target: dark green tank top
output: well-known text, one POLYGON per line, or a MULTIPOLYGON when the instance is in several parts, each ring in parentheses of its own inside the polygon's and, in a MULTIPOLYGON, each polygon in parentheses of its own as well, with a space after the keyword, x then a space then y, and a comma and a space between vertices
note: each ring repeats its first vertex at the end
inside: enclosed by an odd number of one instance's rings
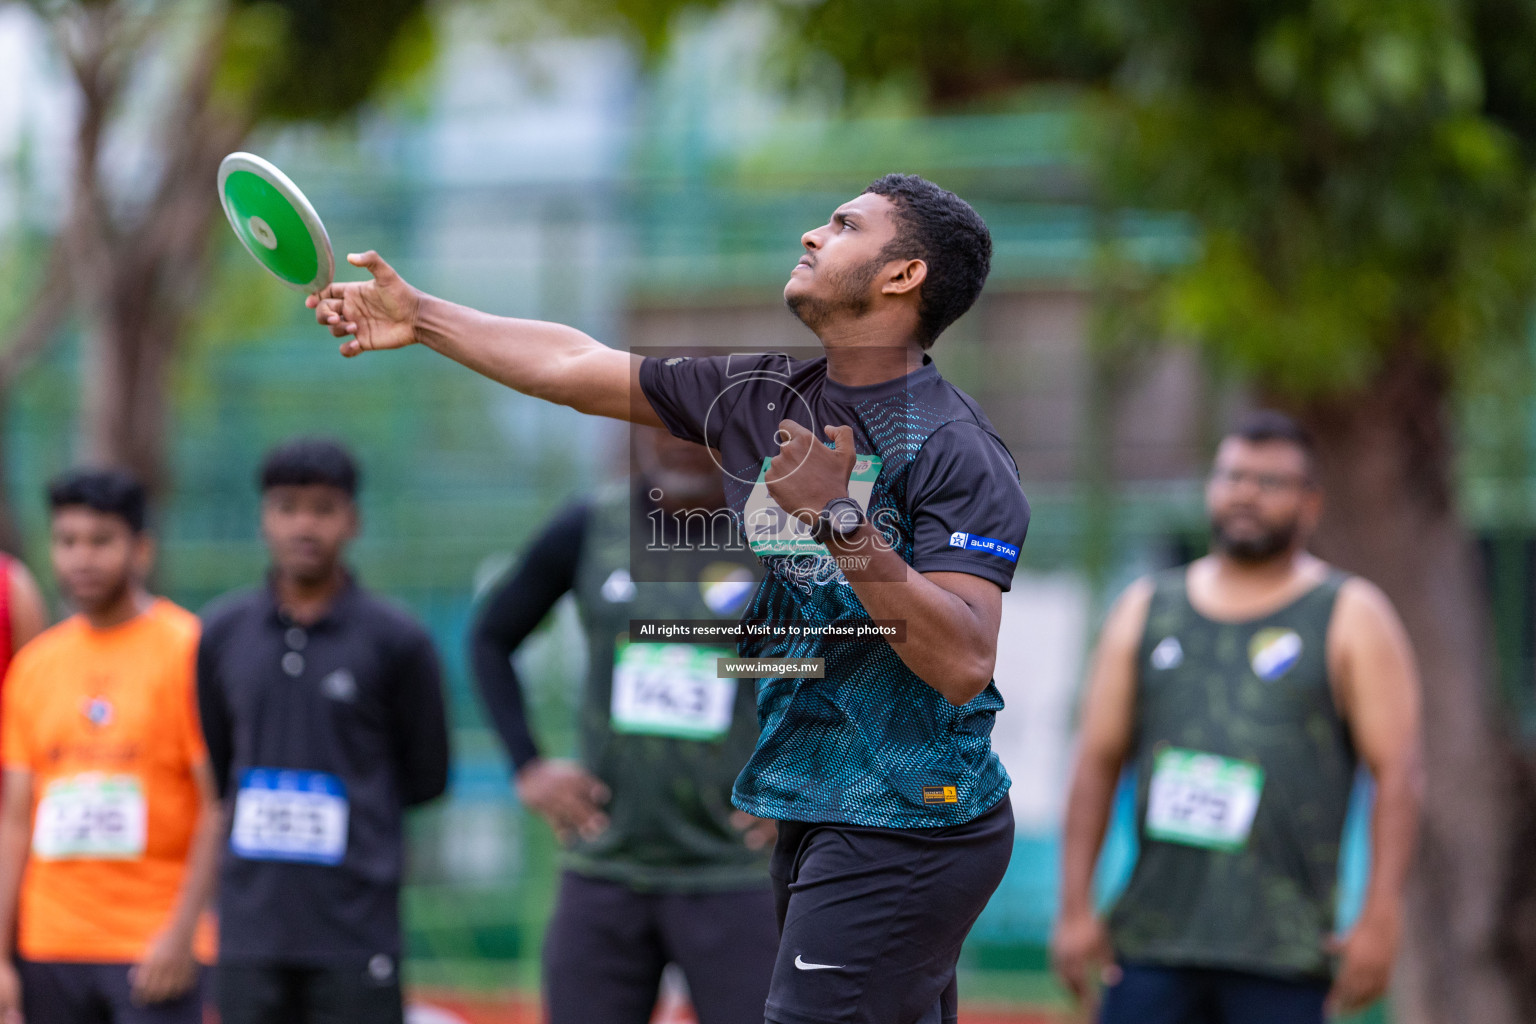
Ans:
POLYGON ((1131 962, 1236 969, 1297 978, 1327 978, 1331 967, 1322 945, 1334 927, 1339 846, 1358 760, 1345 724, 1337 711, 1327 669, 1325 638, 1344 574, 1331 572, 1324 582, 1273 614, 1241 623, 1216 622, 1195 611, 1187 596, 1185 568, 1158 575, 1140 648, 1133 756, 1136 774, 1139 855, 1130 881, 1111 914, 1110 927, 1118 955, 1131 962))
MULTIPOLYGON (((732 785, 755 747, 758 731, 753 680, 715 680, 714 652, 682 645, 625 644, 631 619, 705 619, 738 617, 756 584, 740 578, 740 568, 715 554, 680 551, 668 554, 670 569, 687 568, 686 580, 635 583, 630 576, 631 499, 627 490, 602 495, 591 507, 573 591, 588 642, 588 674, 581 702, 579 739, 583 764, 611 789, 610 827, 593 842, 577 840, 565 855, 565 866, 580 873, 615 880, 644 891, 716 891, 767 884, 767 851, 749 851, 730 822, 732 785)), ((720 653, 734 657, 734 645, 727 642, 720 653)), ((640 520, 632 528, 647 531, 650 523, 640 520)))

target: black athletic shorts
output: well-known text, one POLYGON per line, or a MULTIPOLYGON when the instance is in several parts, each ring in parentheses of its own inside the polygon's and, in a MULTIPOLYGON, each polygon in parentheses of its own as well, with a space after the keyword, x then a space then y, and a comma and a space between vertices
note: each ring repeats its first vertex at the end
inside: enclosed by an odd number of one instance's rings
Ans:
POLYGON ((765 1010, 769 1024, 953 1024, 957 1018, 956 963, 965 937, 1003 877, 1013 849, 1014 819, 1008 797, 970 823, 934 829, 893 829, 781 821, 771 866, 782 939, 765 1010))
POLYGON ((1326 1024, 1325 1002, 1330 988, 1328 981, 1292 979, 1218 968, 1173 967, 1121 962, 1121 980, 1104 990, 1098 1024, 1326 1024))
POLYGON ((315 967, 262 962, 221 963, 216 970, 216 997, 222 1024, 403 1024, 403 999, 398 971, 392 957, 378 953, 364 965, 315 967))
POLYGON ((192 990, 173 1000, 140 1006, 132 1001, 129 972, 133 965, 128 963, 89 963, 22 960, 17 965, 22 991, 23 1016, 28 1024, 201 1024, 203 1017, 203 970, 192 990))
POLYGON ((562 875, 556 907, 544 943, 544 994, 549 1024, 647 1024, 651 1019, 664 966, 675 962, 684 974, 699 1024, 754 1024, 761 1020, 777 947, 772 891, 767 883, 752 889, 688 894, 639 892, 617 882, 591 878, 567 871, 562 875))

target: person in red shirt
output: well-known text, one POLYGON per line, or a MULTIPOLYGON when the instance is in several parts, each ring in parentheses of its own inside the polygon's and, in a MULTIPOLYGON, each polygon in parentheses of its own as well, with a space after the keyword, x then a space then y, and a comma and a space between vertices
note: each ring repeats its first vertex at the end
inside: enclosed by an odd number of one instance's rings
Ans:
POLYGON ((0 554, 0 677, 4 674, 15 654, 46 627, 48 618, 45 604, 37 584, 32 575, 20 561, 8 555, 0 554))
POLYGON ((14 656, 46 627, 48 620, 46 605, 35 579, 23 563, 13 557, 0 552, 0 681, 3 679, 14 656))
POLYGON ((126 473, 82 470, 60 478, 50 487, 52 564, 61 589, 79 612, 38 636, 13 659, 6 680, 0 738, 5 787, 0 805, 0 1022, 34 1024, 201 1024, 201 968, 213 956, 213 932, 206 912, 222 833, 214 785, 195 705, 195 656, 200 631, 197 617, 144 589, 154 549, 146 530, 144 489, 126 473))

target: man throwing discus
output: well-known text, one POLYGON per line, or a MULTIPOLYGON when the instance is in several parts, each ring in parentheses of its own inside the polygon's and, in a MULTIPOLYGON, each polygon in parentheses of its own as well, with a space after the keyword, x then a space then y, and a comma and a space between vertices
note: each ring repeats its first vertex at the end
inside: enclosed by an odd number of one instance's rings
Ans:
POLYGON ((807 232, 783 293, 792 311, 819 338, 826 355, 803 361, 777 355, 645 358, 610 349, 567 325, 490 316, 423 293, 407 284, 374 252, 348 258, 373 280, 331 286, 307 301, 349 355, 421 343, 520 392, 595 414, 656 426, 720 451, 727 499, 766 571, 745 615, 777 626, 740 644, 739 653, 764 665, 757 683, 760 738, 732 793, 736 808, 781 822, 771 865, 781 937, 764 1016, 776 1024, 925 1024, 956 1020, 955 966, 962 941, 1004 874, 1014 841, 1007 775, 989 746, 993 719, 1003 702, 992 680, 1003 592, 1010 584, 1030 515, 1013 459, 976 403, 943 379, 927 353, 941 333, 975 302, 989 270, 992 241, 983 220, 960 198, 919 177, 890 174, 835 210, 827 223, 807 232), (858 639, 836 631, 864 620, 897 623, 899 635, 858 639))

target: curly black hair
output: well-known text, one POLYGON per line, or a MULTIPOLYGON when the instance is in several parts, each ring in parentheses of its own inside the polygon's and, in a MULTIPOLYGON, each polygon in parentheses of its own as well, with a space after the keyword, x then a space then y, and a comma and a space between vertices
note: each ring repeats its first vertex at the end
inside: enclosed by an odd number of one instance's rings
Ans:
POLYGON ((897 235, 880 252, 881 262, 899 259, 921 259, 927 266, 927 276, 920 288, 919 315, 919 341, 923 349, 930 348, 938 336, 974 304, 989 274, 992 251, 991 235, 984 221, 969 204, 952 193, 919 176, 892 173, 873 181, 864 191, 886 197, 896 208, 897 235))

